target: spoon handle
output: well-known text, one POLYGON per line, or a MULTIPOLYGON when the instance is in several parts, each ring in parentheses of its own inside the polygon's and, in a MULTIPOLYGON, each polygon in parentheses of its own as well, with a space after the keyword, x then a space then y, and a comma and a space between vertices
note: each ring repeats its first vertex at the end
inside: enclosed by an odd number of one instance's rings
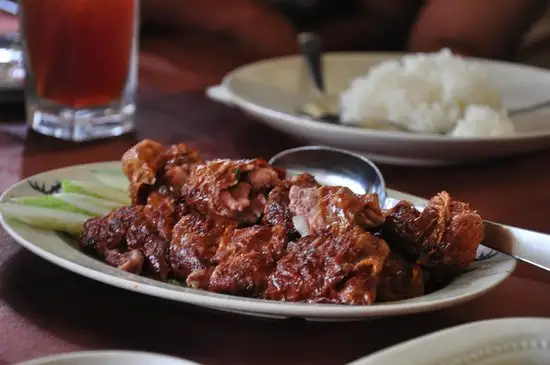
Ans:
POLYGON ((299 33, 298 40, 301 52, 304 58, 311 77, 313 80, 318 90, 324 93, 325 92, 325 88, 322 65, 322 50, 320 37, 313 33, 299 33))
POLYGON ((482 243, 483 245, 514 257, 526 262, 544 269, 550 271, 550 235, 528 230, 510 226, 502 225, 496 223, 485 221, 485 237, 482 243))
POLYGON ((549 107, 550 107, 550 100, 548 100, 542 102, 525 107, 520 108, 508 111, 508 115, 511 117, 535 111, 549 107))

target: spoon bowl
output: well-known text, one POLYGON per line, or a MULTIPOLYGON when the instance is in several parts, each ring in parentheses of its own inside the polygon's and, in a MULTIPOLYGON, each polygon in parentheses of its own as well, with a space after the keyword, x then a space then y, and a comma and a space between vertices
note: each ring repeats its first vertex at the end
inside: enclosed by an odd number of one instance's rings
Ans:
POLYGON ((374 193, 378 194, 380 205, 383 207, 386 199, 386 187, 384 179, 379 169, 372 161, 358 154, 344 150, 334 148, 319 146, 307 146, 284 150, 271 158, 269 162, 272 166, 286 169, 288 176, 293 176, 302 173, 308 173, 315 177, 320 184, 334 186, 334 185, 347 187, 357 194, 374 193))

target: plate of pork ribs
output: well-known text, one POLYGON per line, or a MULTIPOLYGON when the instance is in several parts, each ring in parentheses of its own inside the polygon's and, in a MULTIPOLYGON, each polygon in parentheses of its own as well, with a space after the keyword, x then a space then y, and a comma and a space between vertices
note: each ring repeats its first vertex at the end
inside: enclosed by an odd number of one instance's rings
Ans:
POLYGON ((78 165, 45 172, 20 181, 5 192, 0 199, 0 222, 13 239, 42 258, 73 272, 113 286, 149 295, 218 310, 274 318, 301 318, 325 321, 355 320, 435 310, 478 297, 507 278, 515 268, 515 259, 483 246, 483 225, 480 215, 465 202, 456 201, 446 191, 426 200, 388 189, 382 198, 375 193, 357 194, 347 187, 325 186, 307 172, 291 176, 283 169, 274 167, 262 158, 234 160, 224 159, 203 160, 199 153, 185 144, 166 146, 151 140, 143 140, 126 152, 119 161, 78 165))

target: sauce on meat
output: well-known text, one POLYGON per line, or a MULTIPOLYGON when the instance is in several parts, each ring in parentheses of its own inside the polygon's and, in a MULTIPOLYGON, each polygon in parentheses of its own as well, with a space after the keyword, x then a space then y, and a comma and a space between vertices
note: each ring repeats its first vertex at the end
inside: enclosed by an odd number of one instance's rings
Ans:
POLYGON ((468 268, 483 237, 483 224, 480 216, 466 204, 455 200, 444 191, 432 198, 423 212, 418 212, 411 203, 403 201, 386 212, 380 208, 377 196, 373 194, 357 195, 345 187, 322 186, 310 175, 304 174, 287 179, 283 170, 273 168, 263 159, 230 160, 222 158, 203 162, 198 153, 183 143, 166 148, 154 141, 144 140, 125 153, 122 159, 123 169, 130 182, 129 193, 135 205, 115 210, 104 217, 91 219, 85 223, 80 245, 82 249, 111 265, 132 273, 146 275, 164 281, 176 281, 190 287, 219 293, 282 301, 360 305, 414 298, 455 277, 468 268), (294 225, 294 218, 303 218, 308 231, 302 237, 294 225))

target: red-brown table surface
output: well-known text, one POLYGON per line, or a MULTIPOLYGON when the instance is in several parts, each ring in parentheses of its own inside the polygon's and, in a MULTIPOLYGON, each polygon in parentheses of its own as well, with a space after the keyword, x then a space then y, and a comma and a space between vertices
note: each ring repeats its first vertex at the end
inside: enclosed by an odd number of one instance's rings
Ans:
MULTIPOLYGON (((550 316, 550 273, 521 263, 512 277, 482 297, 462 305, 430 313, 352 323, 318 323, 295 320, 267 320, 215 312, 117 289, 79 276, 48 263, 20 247, 0 228, 0 364, 10 364, 40 356, 69 351, 96 349, 134 349, 171 354, 209 365, 236 364, 343 364, 378 350, 421 335, 462 323, 491 318, 517 316, 550 316)), ((209 57, 189 58, 185 51, 189 47, 203 47, 204 43, 193 39, 186 43, 149 38, 144 40, 141 58, 141 88, 136 133, 119 138, 82 144, 66 143, 28 132, 22 122, 16 122, 18 109, 0 107, 0 180, 0 193, 22 178, 50 169, 74 164, 118 159, 129 146, 143 138, 151 138, 167 143, 186 141, 204 151, 207 156, 241 157, 270 156, 282 149, 302 144, 301 142, 271 130, 246 117, 240 112, 208 100, 202 91, 189 91, 217 81, 227 70, 243 60, 237 56, 230 58, 209 57)), ((457 198, 470 202, 485 218, 550 233, 550 151, 474 166, 427 168, 381 166, 389 187, 427 197, 442 189, 448 190, 457 198)))

